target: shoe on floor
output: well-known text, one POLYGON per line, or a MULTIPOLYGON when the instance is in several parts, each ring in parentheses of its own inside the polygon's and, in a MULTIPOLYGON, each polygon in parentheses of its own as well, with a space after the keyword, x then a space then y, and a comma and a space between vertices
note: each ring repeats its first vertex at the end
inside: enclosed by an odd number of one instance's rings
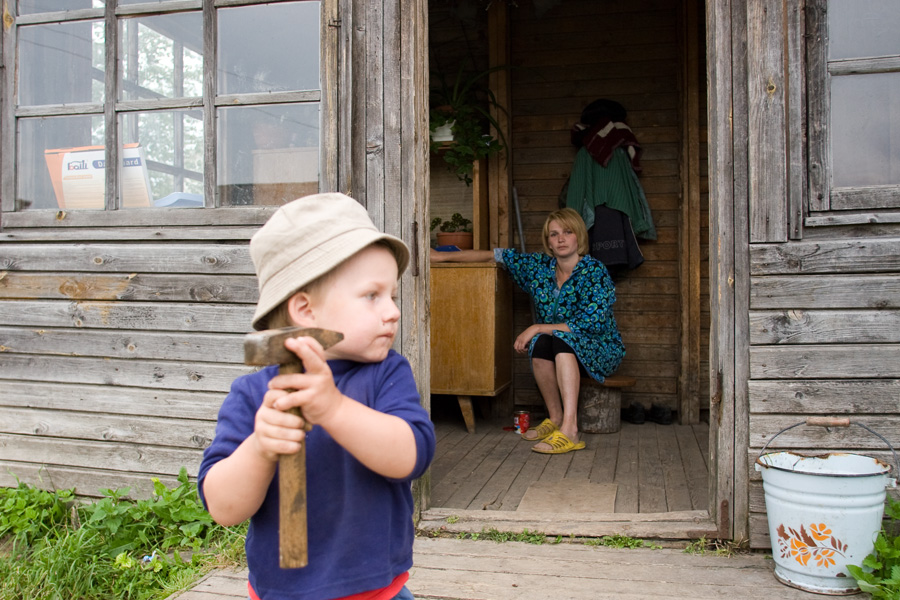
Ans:
POLYGON ((584 440, 574 444, 565 434, 558 430, 553 432, 545 439, 540 442, 551 447, 547 449, 532 446, 532 451, 547 454, 562 454, 577 450, 584 449, 585 445, 584 440))
POLYGON ((666 425, 672 424, 673 420, 672 409, 660 405, 652 404, 649 414, 649 420, 657 424, 666 425))
POLYGON ((545 419, 535 428, 530 428, 522 434, 522 439, 529 441, 542 441, 558 430, 557 426, 549 419, 545 419))
POLYGON ((632 402, 628 407, 622 410, 621 418, 625 421, 634 424, 643 424, 645 421, 645 411, 643 405, 635 402, 632 402))

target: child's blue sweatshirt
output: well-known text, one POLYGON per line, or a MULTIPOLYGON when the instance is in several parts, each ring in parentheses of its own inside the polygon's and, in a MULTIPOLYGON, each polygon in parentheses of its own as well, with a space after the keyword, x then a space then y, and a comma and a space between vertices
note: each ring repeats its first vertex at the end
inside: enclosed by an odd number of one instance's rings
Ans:
MULTIPOLYGON (((251 519, 246 544, 251 586, 263 600, 325 600, 385 587, 397 576, 411 568, 414 531, 412 518, 413 506, 410 482, 424 473, 433 458, 435 447, 434 427, 420 401, 408 360, 391 350, 388 357, 380 363, 361 363, 337 360, 328 361, 338 388, 343 394, 381 412, 397 416, 409 423, 415 436, 417 455, 414 471, 404 480, 388 479, 368 469, 333 440, 321 426, 314 426, 306 437, 307 467, 309 564, 301 569, 280 569, 278 557, 278 490, 277 473, 258 512, 251 519)), ((214 440, 205 452, 199 473, 198 487, 204 504, 203 486, 205 475, 215 463, 230 455, 253 431, 255 414, 261 404, 269 382, 277 373, 277 367, 267 367, 259 372, 236 378, 220 410, 214 440)))

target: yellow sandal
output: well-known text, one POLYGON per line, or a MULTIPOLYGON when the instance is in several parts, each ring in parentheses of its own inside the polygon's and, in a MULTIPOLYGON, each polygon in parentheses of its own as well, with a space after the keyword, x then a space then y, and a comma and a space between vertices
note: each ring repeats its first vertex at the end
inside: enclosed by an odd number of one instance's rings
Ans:
POLYGON ((586 447, 584 441, 574 443, 562 432, 557 430, 541 442, 550 446, 550 449, 545 449, 532 447, 533 451, 546 454, 561 454, 582 449, 586 447))
POLYGON ((550 419, 544 419, 541 424, 535 428, 531 428, 522 434, 522 439, 529 441, 543 441, 559 429, 550 419), (535 432, 535 437, 527 437, 525 435, 533 431, 535 432))

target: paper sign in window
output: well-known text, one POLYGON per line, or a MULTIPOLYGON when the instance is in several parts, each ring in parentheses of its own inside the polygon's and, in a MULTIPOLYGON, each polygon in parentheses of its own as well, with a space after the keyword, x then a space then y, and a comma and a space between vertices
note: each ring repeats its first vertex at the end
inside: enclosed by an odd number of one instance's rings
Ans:
MULTIPOLYGON (((45 158, 58 205, 61 209, 103 209, 105 204, 104 200, 105 180, 105 150, 103 146, 88 146, 83 147, 45 150, 45 158)), ((150 182, 143 148, 138 144, 126 144, 122 150, 122 168, 120 172, 120 183, 122 191, 122 208, 138 208, 151 206, 150 182)))

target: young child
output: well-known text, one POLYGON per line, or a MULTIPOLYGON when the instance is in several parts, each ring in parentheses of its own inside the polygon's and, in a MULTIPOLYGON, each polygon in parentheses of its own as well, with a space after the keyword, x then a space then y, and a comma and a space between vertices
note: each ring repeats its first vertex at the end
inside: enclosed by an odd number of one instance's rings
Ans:
POLYGON ((342 332, 343 340, 327 350, 311 338, 290 339, 284 344, 303 361, 305 373, 277 376, 277 365, 236 379, 219 412, 215 438, 204 454, 198 481, 201 498, 214 519, 224 526, 251 520, 246 543, 251 599, 368 600, 412 599, 405 585, 412 562, 413 535, 411 481, 424 473, 435 453, 434 427, 421 404, 408 360, 391 349, 401 316, 396 303, 397 281, 409 262, 409 250, 399 238, 378 231, 361 205, 343 194, 329 193, 303 197, 281 207, 250 241, 250 252, 259 278, 259 300, 252 324, 256 330, 294 325, 342 332), (300 569, 279 568, 277 459, 280 455, 298 452, 301 439, 307 445, 308 565, 300 569), (303 419, 283 411, 301 406, 304 418, 315 427, 304 433, 303 419))

